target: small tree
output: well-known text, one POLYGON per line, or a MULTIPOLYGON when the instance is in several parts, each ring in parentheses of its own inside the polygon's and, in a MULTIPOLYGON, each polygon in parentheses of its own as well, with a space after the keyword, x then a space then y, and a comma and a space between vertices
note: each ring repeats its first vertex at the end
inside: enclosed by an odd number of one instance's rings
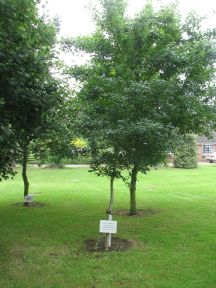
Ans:
MULTIPOLYGON (((91 142, 91 146, 92 160, 90 164, 91 172, 95 173, 99 176, 105 176, 109 178, 110 182, 110 197, 108 207, 105 214, 109 214, 108 219, 112 220, 113 209, 114 195, 114 181, 119 178, 120 178, 126 181, 126 178, 122 175, 122 171, 125 167, 122 165, 124 156, 119 150, 117 144, 115 147, 109 146, 111 145, 106 134, 107 131, 103 130, 100 134, 100 139, 95 139, 91 142)), ((105 245, 107 249, 111 246, 111 234, 106 234, 106 241, 105 245)), ((111 143, 114 144, 114 142, 111 143)))
POLYGON ((180 145, 178 145, 175 151, 174 160, 174 166, 177 168, 183 168, 188 169, 197 168, 197 146, 195 138, 193 135, 185 135, 181 142, 180 141, 180 145))
POLYGON ((70 49, 85 52, 91 54, 91 60, 86 66, 76 66, 71 69, 71 75, 82 83, 82 87, 78 95, 84 114, 82 119, 86 121, 85 129, 93 133, 102 129, 105 133, 111 147, 118 147, 118 151, 123 151, 124 157, 123 166, 127 166, 131 177, 130 186, 130 215, 137 215, 136 196, 136 185, 138 172, 147 172, 150 168, 166 160, 168 150, 172 152, 174 144, 180 135, 210 130, 214 127, 215 117, 212 103, 214 99, 208 92, 214 77, 216 56, 214 39, 215 31, 201 31, 200 26, 200 20, 193 14, 189 15, 184 24, 174 4, 156 11, 151 4, 147 4, 141 12, 132 19, 128 18, 125 13, 126 5, 125 1, 101 0, 102 10, 95 15, 96 25, 96 30, 94 34, 65 41, 65 46, 70 49))
POLYGON ((5 0, 1 0, 0 3, 0 96, 3 100, 3 105, 4 115, 11 128, 19 153, 18 157, 22 159, 22 175, 24 183, 24 196, 27 196, 29 191, 29 183, 27 175, 27 162, 30 143, 52 128, 52 118, 53 112, 61 102, 61 96, 59 92, 59 82, 52 76, 51 71, 53 67, 54 51, 54 47, 56 39, 56 26, 54 22, 50 22, 39 16, 37 6, 37 1, 31 1, 25 0, 21 1, 5 0))
POLYGON ((112 214, 112 210, 114 198, 114 181, 119 178, 123 179, 125 182, 126 178, 121 173, 124 168, 126 168, 120 163, 124 162, 122 160, 122 156, 121 151, 118 151, 115 147, 111 147, 104 142, 100 143, 101 142, 97 142, 97 144, 95 143, 93 148, 93 144, 91 147, 92 156, 92 160, 90 164, 90 171, 95 173, 99 176, 106 176, 109 178, 110 182, 110 198, 108 207, 107 212, 112 214))

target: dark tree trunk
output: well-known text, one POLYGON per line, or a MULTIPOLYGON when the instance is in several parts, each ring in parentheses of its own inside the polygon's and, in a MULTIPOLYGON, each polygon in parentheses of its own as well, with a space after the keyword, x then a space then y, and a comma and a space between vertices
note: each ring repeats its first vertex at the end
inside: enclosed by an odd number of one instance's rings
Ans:
POLYGON ((136 189, 137 175, 138 171, 136 166, 134 166, 131 173, 131 177, 130 190, 130 213, 128 214, 132 215, 130 216, 137 215, 136 197, 136 189))
MULTIPOLYGON (((29 190, 29 184, 27 176, 27 167, 28 151, 28 147, 26 144, 23 149, 23 155, 22 172, 22 176, 24 184, 24 197, 27 196, 28 196, 29 190)), ((24 205, 27 206, 29 205, 29 203, 25 201, 24 200, 24 205)))

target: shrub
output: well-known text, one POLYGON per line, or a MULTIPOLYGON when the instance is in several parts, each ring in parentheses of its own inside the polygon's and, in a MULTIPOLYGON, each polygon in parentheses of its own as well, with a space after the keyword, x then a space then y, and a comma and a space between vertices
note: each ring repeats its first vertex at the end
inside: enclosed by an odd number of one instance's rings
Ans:
POLYGON ((186 135, 181 143, 176 149, 174 159, 174 167, 179 168, 192 169, 197 167, 197 147, 195 137, 192 135, 186 135))

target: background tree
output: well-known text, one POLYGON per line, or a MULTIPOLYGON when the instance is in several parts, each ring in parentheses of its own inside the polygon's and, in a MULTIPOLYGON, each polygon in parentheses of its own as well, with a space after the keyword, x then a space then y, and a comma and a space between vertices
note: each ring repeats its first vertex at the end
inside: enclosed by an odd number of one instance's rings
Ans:
MULTIPOLYGON (((0 148, 1 146, 0 153, 0 181, 3 179, 7 179, 11 176, 15 175, 14 167, 17 150, 17 144, 14 138, 14 135, 9 124, 2 120, 0 123, 1 123, 0 128, 0 148)), ((1 116, 3 113, 1 114, 1 110, 0 112, 1 116)))
POLYGON ((174 159, 174 166, 177 168, 184 168, 188 169, 197 168, 198 163, 197 147, 196 140, 195 136, 191 135, 185 135, 182 140, 176 148, 175 150, 174 159))
POLYGON ((22 175, 24 183, 24 196, 28 196, 29 187, 29 183, 26 172, 27 168, 27 162, 29 151, 29 145, 33 140, 38 138, 48 130, 52 128, 52 123, 54 111, 61 102, 62 98, 60 93, 58 81, 52 76, 51 71, 54 66, 54 49, 56 38, 57 27, 54 22, 49 21, 38 15, 37 1, 31 0, 14 1, 12 0, 7 1, 3 0, 0 3, 0 96, 3 100, 3 108, 5 117, 10 125, 12 131, 17 143, 22 161, 22 175))
POLYGON ((44 132, 40 134, 40 137, 35 140, 31 142, 31 150, 40 163, 45 163, 48 161, 52 160, 54 165, 56 165, 59 167, 63 167, 62 160, 65 158, 71 159, 76 157, 79 153, 79 152, 76 146, 76 141, 74 144, 74 132, 72 123, 73 119, 70 110, 73 105, 73 96, 71 97, 69 96, 74 94, 72 93, 67 84, 58 89, 61 96, 62 100, 58 106, 51 110, 52 114, 49 113, 49 122, 47 128, 44 132))
POLYGON ((95 13, 96 29, 95 33, 89 36, 65 40, 66 49, 88 53, 92 56, 90 62, 83 66, 75 66, 70 69, 70 74, 83 84, 78 96, 81 106, 85 106, 82 119, 86 124, 84 128, 94 135, 94 131, 104 130, 107 138, 113 148, 116 144, 119 151, 123 151, 124 157, 124 166, 128 167, 131 178, 130 185, 130 215, 137 214, 136 199, 136 189, 137 175, 139 171, 146 173, 150 167, 163 162, 167 156, 167 152, 172 150, 178 136, 194 132, 198 133, 211 131, 215 123, 215 116, 212 103, 214 100, 208 92, 215 72, 215 30, 202 31, 200 27, 201 20, 191 13, 183 24, 175 5, 164 6, 158 11, 154 11, 152 4, 147 4, 141 12, 131 19, 126 16, 126 6, 125 1, 101 0, 101 11, 95 13))
POLYGON ((75 132, 78 137, 74 139, 73 143, 75 147, 79 144, 79 140, 81 136, 88 141, 89 152, 91 155, 90 167, 90 171, 95 173, 99 176, 107 176, 110 180, 110 197, 109 206, 107 210, 108 211, 112 212, 112 205, 114 198, 114 179, 123 177, 120 172, 124 169, 121 163, 122 154, 118 149, 117 143, 114 143, 109 136, 110 126, 112 126, 114 119, 107 117, 106 113, 103 113, 104 109, 104 104, 100 103, 100 99, 94 99, 93 101, 90 99, 92 91, 90 87, 86 89, 80 91, 79 96, 73 103, 74 105, 71 111, 71 115, 73 115, 73 126, 72 130, 77 132, 75 132), (89 101, 86 103, 86 99, 87 93, 89 96, 89 101), (99 113, 95 110, 99 110, 102 112, 99 113))

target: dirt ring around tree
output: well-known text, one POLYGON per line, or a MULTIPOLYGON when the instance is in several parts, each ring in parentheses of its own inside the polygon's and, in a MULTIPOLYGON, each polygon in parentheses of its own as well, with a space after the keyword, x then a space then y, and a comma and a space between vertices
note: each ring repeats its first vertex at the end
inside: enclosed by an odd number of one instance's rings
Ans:
POLYGON ((85 242, 86 245, 85 248, 86 251, 91 253, 98 252, 105 252, 114 251, 121 252, 126 251, 135 246, 136 242, 132 240, 123 239, 116 237, 112 237, 111 247, 107 249, 105 247, 105 241, 106 241, 105 237, 100 237, 102 238, 92 239, 87 239, 85 242))
POLYGON ((40 202, 34 201, 32 203, 31 201, 27 207, 26 205, 25 207, 24 202, 18 202, 14 204, 13 205, 13 206, 17 206, 27 208, 41 208, 45 207, 45 204, 40 202))

